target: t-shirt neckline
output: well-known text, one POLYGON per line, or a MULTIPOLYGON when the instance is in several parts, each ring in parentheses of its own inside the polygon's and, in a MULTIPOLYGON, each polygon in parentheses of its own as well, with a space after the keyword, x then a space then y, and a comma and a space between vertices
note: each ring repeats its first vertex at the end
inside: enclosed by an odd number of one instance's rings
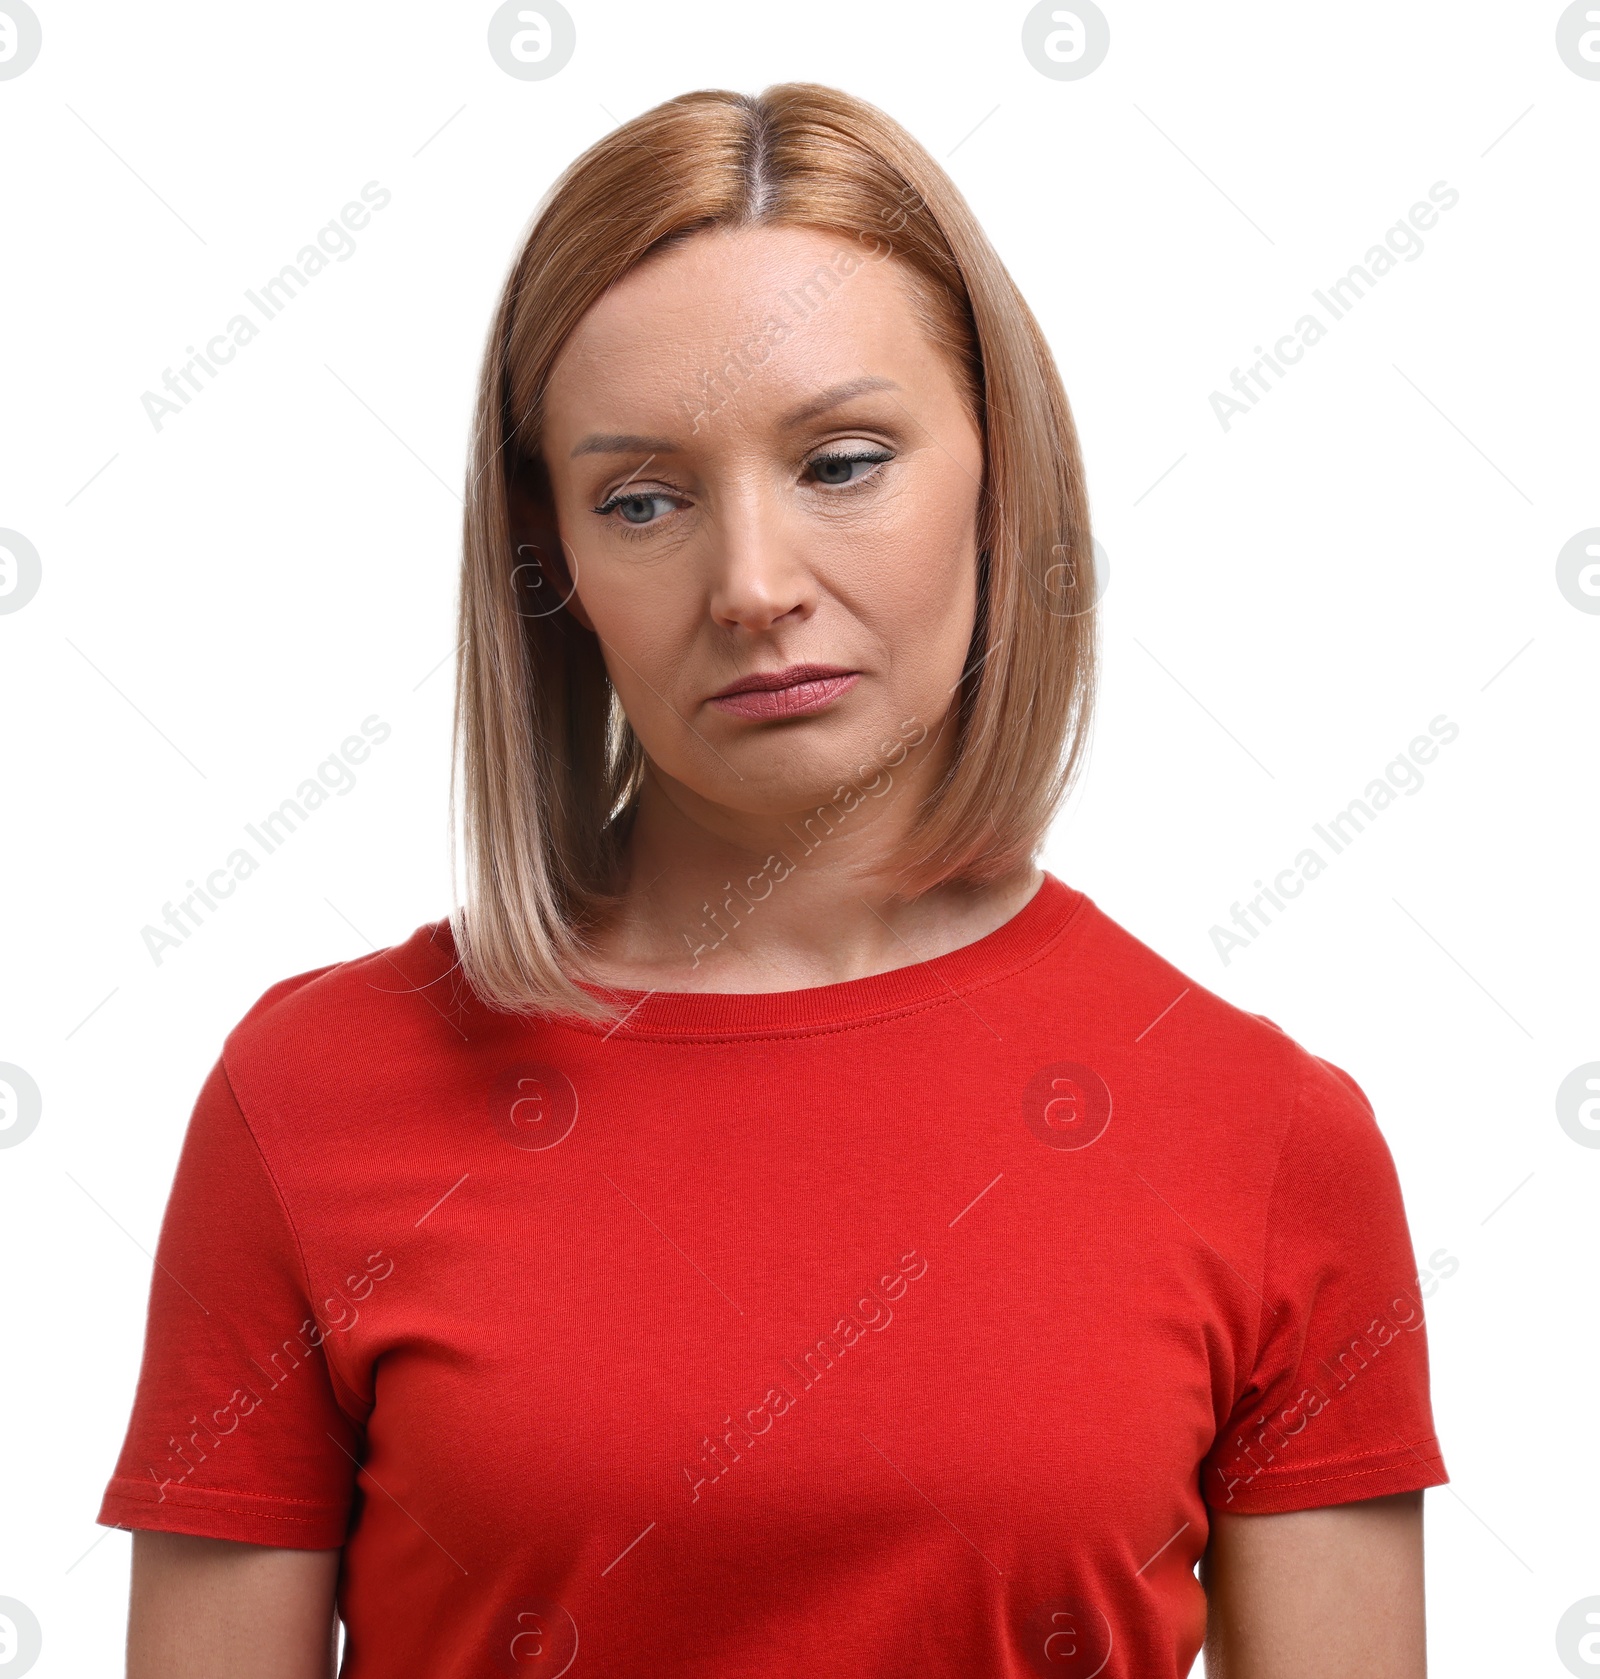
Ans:
POLYGON ((1043 870, 1041 882, 1029 900, 1006 921, 981 938, 942 955, 853 980, 777 992, 649 991, 580 982, 592 994, 615 1002, 622 1012, 620 1021, 596 1026, 573 1020, 574 1027, 617 1038, 720 1038, 820 1032, 858 1026, 940 1002, 948 1002, 1030 964, 1059 939, 1087 903, 1086 895, 1043 870))

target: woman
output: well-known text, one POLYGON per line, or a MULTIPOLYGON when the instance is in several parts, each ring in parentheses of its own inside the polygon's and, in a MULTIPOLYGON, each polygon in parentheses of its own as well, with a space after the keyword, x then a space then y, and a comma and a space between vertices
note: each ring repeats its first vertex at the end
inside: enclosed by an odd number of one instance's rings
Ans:
POLYGON ((1445 1480, 1429 1414, 1425 1338, 1397 1178, 1368 1103, 1350 1076, 1190 981, 1033 859, 1082 753, 1092 691, 1095 593, 1081 460, 1060 379, 1034 320, 948 178, 881 112, 807 84, 677 98, 604 138, 555 184, 508 279, 485 357, 465 531, 458 722, 468 885, 462 909, 392 949, 276 984, 232 1032, 192 1117, 163 1229, 134 1418, 99 1519, 135 1529, 131 1674, 326 1675, 337 1599, 348 1675, 1181 1675, 1201 1649, 1227 1679, 1422 1675, 1421 1489, 1445 1480))

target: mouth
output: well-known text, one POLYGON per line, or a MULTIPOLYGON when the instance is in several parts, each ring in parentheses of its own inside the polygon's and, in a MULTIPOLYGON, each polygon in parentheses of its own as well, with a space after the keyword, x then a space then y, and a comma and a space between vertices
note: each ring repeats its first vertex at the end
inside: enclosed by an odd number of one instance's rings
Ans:
POLYGON ((794 665, 775 672, 760 672, 741 678, 710 697, 708 703, 732 714, 758 720, 784 719, 815 714, 841 697, 855 685, 861 673, 842 667, 811 663, 794 665))

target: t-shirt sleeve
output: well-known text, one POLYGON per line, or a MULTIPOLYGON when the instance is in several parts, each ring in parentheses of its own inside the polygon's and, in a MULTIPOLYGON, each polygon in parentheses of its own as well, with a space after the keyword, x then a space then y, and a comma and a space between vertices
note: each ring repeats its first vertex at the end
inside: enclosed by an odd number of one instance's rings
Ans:
POLYGON ((359 1405, 341 1406, 322 1344, 328 1325, 314 1309, 300 1244, 283 1199, 219 1061, 196 1099, 160 1231, 151 1284, 142 1363, 126 1439, 96 1520, 103 1525, 161 1530, 261 1544, 317 1549, 343 1544, 354 1497, 355 1458, 360 1451, 359 1405))
POLYGON ((1420 1489, 1447 1481, 1430 1406, 1426 1333, 1413 1252, 1394 1164, 1365 1094, 1347 1072, 1305 1053, 1299 1087, 1270 1192, 1260 1293, 1260 1323, 1254 1363, 1202 1469, 1202 1490, 1212 1509, 1251 1514, 1314 1508, 1420 1489))

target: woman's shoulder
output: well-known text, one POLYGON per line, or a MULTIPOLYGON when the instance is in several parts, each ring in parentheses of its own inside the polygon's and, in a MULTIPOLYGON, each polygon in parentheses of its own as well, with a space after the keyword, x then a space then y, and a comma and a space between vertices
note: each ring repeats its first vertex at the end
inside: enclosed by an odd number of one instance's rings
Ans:
POLYGON ((1376 1128, 1372 1105, 1352 1073, 1315 1050, 1269 1014, 1224 996, 1169 958, 1089 899, 1082 904, 1080 934, 1062 960, 1081 996, 1117 1016, 1109 1030, 1126 1043, 1129 1060, 1167 1069, 1188 1105, 1203 1107, 1219 1126, 1265 1125, 1271 1130, 1297 1114, 1303 1124, 1360 1134, 1376 1128))
POLYGON ((448 918, 418 926, 406 940, 341 962, 320 966, 279 980, 266 989, 226 1035, 220 1059, 242 1109, 251 1118, 281 1110, 304 1111, 359 1094, 371 1094, 401 1067, 415 1074, 469 1036, 473 1002, 462 977, 448 918))

